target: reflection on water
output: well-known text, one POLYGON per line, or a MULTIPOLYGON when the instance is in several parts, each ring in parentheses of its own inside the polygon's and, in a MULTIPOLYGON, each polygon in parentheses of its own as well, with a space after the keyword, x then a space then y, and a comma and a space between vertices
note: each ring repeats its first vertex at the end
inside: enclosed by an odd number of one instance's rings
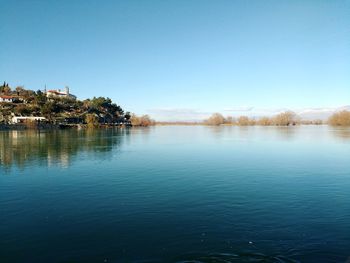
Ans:
POLYGON ((0 167, 7 170, 13 166, 23 168, 31 163, 35 163, 48 166, 57 165, 68 168, 73 158, 78 154, 82 152, 93 152, 101 154, 107 154, 113 148, 119 147, 123 141, 130 132, 129 129, 117 129, 94 129, 78 130, 74 129, 66 130, 42 131, 38 130, 12 131, 6 131, 0 132, 0 167))
MULTIPOLYGON (((0 168, 4 169, 8 169, 15 165, 17 168, 24 168, 26 164, 36 162, 47 166, 58 165, 64 167, 68 167, 74 157, 78 154, 84 152, 94 152, 107 155, 109 151, 120 146, 124 141, 129 141, 130 129, 104 129, 80 130, 72 129, 70 130, 42 131, 37 130, 13 131, 0 131, 0 168)), ((332 137, 337 140, 346 141, 350 141, 350 128, 328 127, 329 126, 305 127, 236 127, 231 126, 219 127, 205 127, 212 137, 217 140, 224 138, 243 140, 249 140, 256 138, 260 138, 290 141, 298 137, 321 139, 322 136, 327 138, 332 137)), ((134 134, 142 133, 142 141, 149 140, 151 129, 134 129, 134 134)), ((179 127, 174 127, 175 130, 179 127)))
POLYGON ((350 186, 350 129, 324 126, 272 127, 245 127, 163 126, 146 128, 90 130, 28 131, 0 131, 0 263, 25 263, 166 262, 344 262, 349 258, 350 200, 349 190, 350 186))
POLYGON ((339 140, 350 141, 350 127, 333 127, 324 125, 322 126, 319 125, 315 126, 310 125, 306 126, 293 126, 289 127, 281 126, 236 126, 211 126, 205 127, 209 132, 213 138, 220 139, 224 137, 230 137, 242 140, 248 139, 249 140, 259 137, 260 138, 272 138, 276 140, 281 140, 290 141, 296 139, 305 139, 313 137, 314 138, 334 139, 339 140))
POLYGON ((337 138, 346 140, 350 140, 350 128, 338 127, 337 128, 333 128, 333 133, 337 138))

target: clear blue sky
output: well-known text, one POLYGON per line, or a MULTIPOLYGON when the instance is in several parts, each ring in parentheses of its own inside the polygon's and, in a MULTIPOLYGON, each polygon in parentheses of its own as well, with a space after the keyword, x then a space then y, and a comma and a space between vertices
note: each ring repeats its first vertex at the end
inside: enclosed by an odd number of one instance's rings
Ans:
POLYGON ((95 96, 109 96, 126 109, 140 114, 149 113, 160 118, 175 112, 188 116, 209 112, 250 108, 277 108, 328 107, 350 105, 350 1, 327 0, 259 1, 206 0, 93 1, 64 0, 58 1, 0 0, 1 21, 0 26, 0 81, 7 81, 12 86, 23 85, 27 88, 37 90, 46 84, 48 88, 63 88, 66 84, 80 99, 95 96))

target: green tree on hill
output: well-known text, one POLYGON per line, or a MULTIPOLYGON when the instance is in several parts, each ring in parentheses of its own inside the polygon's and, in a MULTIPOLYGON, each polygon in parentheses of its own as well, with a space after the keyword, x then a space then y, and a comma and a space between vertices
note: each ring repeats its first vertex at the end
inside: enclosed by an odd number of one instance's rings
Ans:
POLYGON ((76 118, 83 120, 86 118, 91 119, 91 115, 95 116, 92 122, 111 123, 116 123, 125 122, 125 120, 129 120, 131 116, 128 112, 125 115, 123 109, 109 98, 101 97, 95 97, 82 101, 66 97, 47 97, 45 93, 40 90, 35 91, 26 89, 22 86, 18 86, 12 91, 5 81, 1 87, 0 85, 0 94, 5 95, 15 95, 19 97, 19 99, 13 103, 9 102, 0 103, 0 107, 2 119, 3 120, 7 119, 8 113, 23 116, 43 116, 53 122, 67 118, 76 118))
POLYGON ((87 114, 85 118, 85 120, 89 128, 93 128, 98 126, 98 117, 94 114, 87 114))

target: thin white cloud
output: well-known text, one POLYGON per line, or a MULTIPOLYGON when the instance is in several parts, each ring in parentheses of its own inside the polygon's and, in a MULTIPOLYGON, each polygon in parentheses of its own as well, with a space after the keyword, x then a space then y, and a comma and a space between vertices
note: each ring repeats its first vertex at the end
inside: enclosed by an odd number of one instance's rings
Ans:
POLYGON ((206 118, 211 114, 210 112, 206 112, 195 109, 185 108, 156 108, 152 109, 149 109, 147 112, 154 118, 159 121, 200 121, 206 118))
POLYGON ((234 107, 230 108, 223 110, 226 112, 249 112, 253 110, 255 108, 253 107, 234 107))

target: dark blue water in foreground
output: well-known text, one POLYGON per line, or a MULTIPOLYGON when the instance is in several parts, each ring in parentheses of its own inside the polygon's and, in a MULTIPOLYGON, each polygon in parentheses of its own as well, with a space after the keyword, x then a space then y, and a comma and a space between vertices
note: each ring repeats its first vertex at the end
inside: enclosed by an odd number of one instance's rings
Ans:
POLYGON ((88 131, 65 130, 52 132, 20 131, 0 132, 0 263, 81 262, 348 262, 350 255, 350 129, 311 126, 285 128, 269 127, 173 127, 88 131))

